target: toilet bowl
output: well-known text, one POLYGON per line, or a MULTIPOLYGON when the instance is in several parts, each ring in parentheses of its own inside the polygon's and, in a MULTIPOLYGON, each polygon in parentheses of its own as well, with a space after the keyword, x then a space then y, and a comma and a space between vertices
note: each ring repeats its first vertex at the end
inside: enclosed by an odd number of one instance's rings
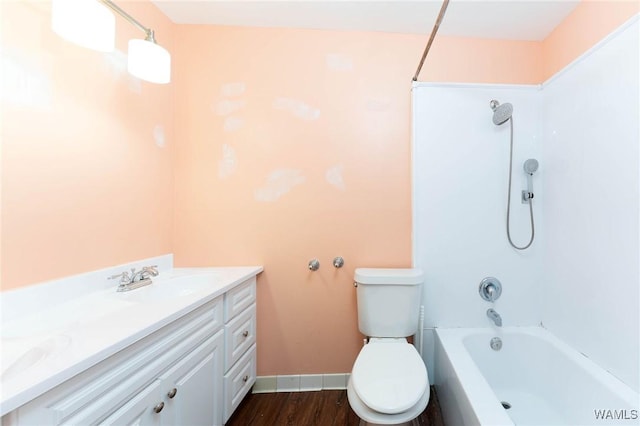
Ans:
POLYGON ((430 395, 428 376, 424 363, 414 346, 410 344, 403 338, 371 338, 368 344, 363 347, 355 362, 347 389, 348 400, 354 412, 368 425, 399 425, 406 424, 421 414, 427 406, 430 395))
POLYGON ((415 334, 418 330, 418 315, 421 298, 421 289, 424 277, 421 269, 407 268, 356 268, 355 273, 355 281, 357 292, 358 320, 359 331, 370 338, 360 352, 354 364, 347 388, 348 399, 353 411, 361 418, 361 424, 378 425, 403 425, 419 416, 427 406, 430 394, 427 371, 424 363, 414 346, 407 342, 406 337, 415 334))

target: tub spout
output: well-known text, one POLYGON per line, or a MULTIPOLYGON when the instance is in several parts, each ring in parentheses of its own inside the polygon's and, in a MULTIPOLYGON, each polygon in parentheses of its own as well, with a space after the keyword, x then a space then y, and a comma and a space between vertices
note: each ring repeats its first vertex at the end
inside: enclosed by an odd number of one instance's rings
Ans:
POLYGON ((490 308, 486 312, 488 318, 492 320, 497 327, 501 327, 502 325, 502 321, 501 317, 494 309, 490 308))

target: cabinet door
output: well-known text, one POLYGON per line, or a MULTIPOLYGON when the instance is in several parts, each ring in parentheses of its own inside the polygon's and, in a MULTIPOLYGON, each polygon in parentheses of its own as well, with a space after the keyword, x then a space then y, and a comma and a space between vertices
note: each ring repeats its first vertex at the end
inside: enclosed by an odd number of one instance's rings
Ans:
POLYGON ((137 394, 129 401, 102 422, 101 425, 152 426, 160 425, 164 409, 160 388, 161 382, 157 380, 137 394))
POLYGON ((188 426, 222 425, 222 406, 223 354, 224 332, 220 331, 191 352, 161 376, 166 412, 161 416, 163 425, 188 426))

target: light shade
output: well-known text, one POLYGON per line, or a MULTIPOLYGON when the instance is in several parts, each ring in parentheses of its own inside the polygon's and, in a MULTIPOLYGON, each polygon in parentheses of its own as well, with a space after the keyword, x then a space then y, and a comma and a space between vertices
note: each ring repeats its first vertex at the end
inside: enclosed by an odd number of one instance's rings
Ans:
POLYGON ((128 44, 128 72, 141 79, 154 83, 165 84, 170 82, 171 66, 171 58, 168 51, 154 42, 140 39, 131 39, 128 44))
POLYGON ((109 52, 114 50, 115 36, 115 16, 110 10, 96 0, 52 0, 52 21, 51 25, 54 32, 64 39, 78 45, 98 51, 109 52))

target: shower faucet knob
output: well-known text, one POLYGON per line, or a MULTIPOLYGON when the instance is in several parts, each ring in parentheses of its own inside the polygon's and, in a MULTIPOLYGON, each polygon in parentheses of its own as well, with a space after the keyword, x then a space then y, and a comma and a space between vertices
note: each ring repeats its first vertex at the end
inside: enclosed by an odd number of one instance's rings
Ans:
POLYGON ((481 282, 479 288, 479 293, 482 298, 487 301, 492 302, 496 301, 501 295, 502 290, 502 286, 500 282, 497 278, 491 277, 485 277, 481 282))

